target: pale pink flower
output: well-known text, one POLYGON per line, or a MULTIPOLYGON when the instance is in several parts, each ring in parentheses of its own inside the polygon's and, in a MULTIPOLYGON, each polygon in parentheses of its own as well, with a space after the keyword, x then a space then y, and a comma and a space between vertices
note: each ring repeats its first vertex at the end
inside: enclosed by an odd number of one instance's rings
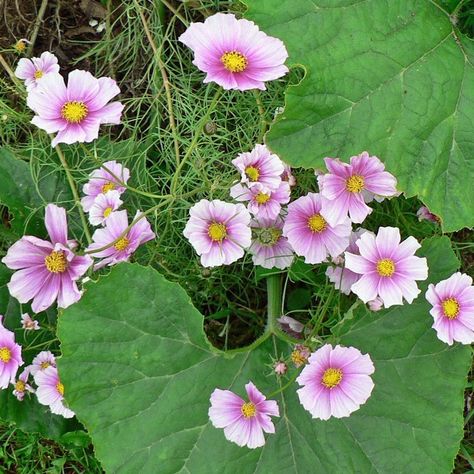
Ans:
POLYGON ((367 304, 370 310, 374 312, 378 312, 379 311, 383 308, 384 304, 383 300, 379 297, 377 297, 373 300, 371 300, 367 302, 367 304))
POLYGON ((13 395, 18 399, 16 400, 22 401, 24 398, 26 392, 32 393, 36 392, 35 391, 32 386, 28 384, 28 379, 30 374, 28 366, 19 376, 14 385, 13 395))
POLYGON ((102 194, 97 195, 92 206, 89 211, 89 222, 95 226, 100 225, 104 225, 108 218, 112 215, 114 211, 118 210, 123 203, 123 202, 120 198, 120 194, 117 190, 113 190, 105 193, 106 194, 100 193, 102 194))
POLYGON ((232 204, 217 200, 210 201, 203 199, 194 205, 189 211, 190 216, 183 233, 201 258, 201 264, 205 267, 211 267, 230 264, 241 258, 244 254, 244 250, 250 246, 251 242, 250 215, 242 204, 232 204))
POLYGON ((280 361, 276 361, 273 366, 274 370, 275 373, 280 376, 284 375, 287 372, 288 368, 287 364, 283 361, 279 360, 280 361))
POLYGON ((262 32, 255 23, 244 19, 238 19, 232 14, 217 13, 207 18, 204 23, 192 23, 178 39, 192 50, 194 54, 193 64, 199 69, 207 74, 204 83, 215 82, 225 89, 235 89, 243 91, 255 88, 265 90, 264 82, 280 78, 288 72, 288 68, 284 64, 288 54, 283 42, 262 32))
MULTIPOLYGON (((333 259, 333 263, 340 265, 335 267, 329 266, 326 271, 326 274, 331 282, 334 283, 336 289, 347 295, 350 294, 352 285, 360 279, 360 275, 344 267, 344 257, 339 256, 333 259)), ((347 251, 357 255, 359 255, 359 250, 356 244, 361 235, 368 231, 362 227, 351 233, 349 244, 347 251)))
POLYGON ((436 330, 438 338, 451 346, 455 340, 464 344, 472 344, 474 341, 474 288, 472 285, 473 281, 470 276, 457 272, 450 276, 448 279, 441 281, 435 285, 430 284, 426 293, 426 298, 432 305, 430 312, 434 320, 433 328, 436 330))
POLYGON ((15 337, 14 333, 3 326, 3 316, 0 315, 0 389, 6 389, 10 383, 14 383, 17 371, 20 366, 23 365, 22 354, 22 347, 15 342, 15 337))
POLYGON ((396 178, 386 171, 383 163, 375 156, 370 156, 366 151, 361 154, 350 158, 350 164, 342 163, 339 159, 325 158, 326 165, 330 173, 318 178, 319 188, 323 198, 322 215, 327 221, 333 225, 346 218, 348 212, 352 222, 361 223, 373 211, 365 202, 366 198, 372 199, 376 195, 387 197, 396 195, 396 178))
POLYGON ((287 182, 281 181, 279 186, 275 190, 271 190, 260 183, 256 183, 255 185, 249 188, 239 183, 233 186, 230 191, 231 196, 238 201, 248 201, 247 209, 255 216, 264 219, 271 220, 276 219, 280 213, 283 205, 288 203, 290 199, 290 187, 287 182))
POLYGON ((114 80, 108 77, 96 78, 86 71, 76 70, 69 73, 67 87, 61 75, 57 74, 47 74, 38 82, 37 87, 29 92, 27 99, 27 104, 36 114, 30 122, 49 133, 58 133, 52 141, 52 146, 62 143, 70 144, 78 142, 90 142, 97 138, 101 124, 119 124, 122 112, 124 106, 119 102, 107 103, 121 91, 114 80))
POLYGON ((223 390, 216 388, 213 392, 210 398, 211 406, 209 409, 209 418, 214 427, 219 428, 223 428, 226 439, 235 443, 240 446, 246 446, 251 449, 263 446, 265 444, 265 440, 263 432, 270 433, 275 433, 275 428, 270 416, 279 416, 279 410, 277 402, 273 400, 266 400, 266 398, 255 386, 251 381, 245 387, 249 401, 247 402, 229 390, 223 390))
POLYGON ((35 89, 39 81, 40 81, 48 74, 55 74, 59 73, 58 58, 53 54, 47 51, 42 53, 39 58, 35 57, 30 59, 26 58, 21 58, 18 63, 17 67, 15 71, 15 76, 23 80, 28 91, 35 89))
POLYGON ((292 187, 296 185, 296 179, 294 175, 292 174, 292 170, 290 166, 284 163, 284 170, 281 176, 281 180, 288 182, 291 188, 292 187))
POLYGON ((130 176, 130 170, 114 160, 103 163, 103 167, 93 171, 89 176, 89 181, 83 187, 83 191, 86 195, 81 199, 81 203, 85 211, 89 212, 98 196, 113 190, 117 191, 120 195, 127 190, 124 184, 126 184, 130 176))
POLYGON ((238 169, 241 174, 241 183, 251 187, 258 183, 262 184, 268 189, 273 190, 278 188, 282 180, 282 175, 285 171, 284 165, 278 156, 274 154, 264 145, 257 144, 252 151, 239 154, 232 162, 234 166, 238 169))
POLYGON ((313 418, 327 420, 332 416, 336 418, 347 417, 365 403, 370 396, 374 386, 371 376, 375 369, 372 360, 368 354, 363 355, 359 350, 353 347, 342 347, 337 345, 333 348, 330 344, 326 344, 311 355, 308 363, 296 380, 302 387, 297 392, 301 403, 306 410, 310 412, 313 418))
POLYGON ((307 363, 311 353, 309 348, 308 347, 301 344, 296 344, 290 356, 296 368, 298 368, 303 365, 307 363))
POLYGON ((440 222, 440 218, 434 214, 429 211, 429 209, 425 206, 421 206, 417 212, 417 216, 419 221, 426 220, 439 224, 440 222))
POLYGON ((421 246, 414 237, 409 237, 400 243, 401 238, 399 229, 391 227, 380 227, 376 236, 368 232, 362 235, 356 243, 359 249, 360 255, 356 255, 349 252, 345 252, 345 266, 350 270, 361 275, 360 279, 351 287, 351 291, 359 296, 365 304, 379 296, 383 300, 385 308, 395 305, 402 305, 404 297, 409 304, 417 297, 420 292, 416 283, 417 280, 425 280, 428 275, 428 268, 426 258, 421 258, 413 255, 421 246))
POLYGON ((51 366, 44 369, 46 370, 36 372, 34 379, 37 386, 36 395, 40 404, 49 406, 52 413, 60 415, 66 418, 71 418, 76 414, 68 408, 64 399, 64 395, 65 389, 59 378, 57 368, 51 366))
POLYGON ((277 319, 278 323, 279 323, 282 330, 291 336, 298 339, 303 339, 303 331, 305 326, 302 323, 291 317, 284 315, 277 319))
POLYGON ((24 236, 11 247, 2 261, 9 269, 18 270, 13 275, 8 286, 10 294, 23 304, 33 300, 31 305, 33 312, 37 313, 48 308, 57 300, 58 306, 62 308, 66 308, 80 299, 82 295, 77 286, 76 282, 88 269, 92 263, 92 259, 88 256, 78 256, 72 250, 78 243, 68 240, 66 210, 50 203, 45 209, 45 225, 51 241, 47 241, 31 236, 24 236))
POLYGON ((335 257, 342 253, 349 244, 349 237, 351 233, 351 223, 347 218, 335 226, 331 226, 321 214, 321 196, 317 193, 310 193, 305 196, 301 197, 288 205, 288 212, 283 229, 283 235, 287 237, 296 254, 304 257, 306 263, 313 264, 321 263, 327 258, 328 254, 335 257))
POLYGON ((52 352, 48 351, 42 351, 32 360, 32 364, 28 367, 30 372, 33 376, 39 371, 43 371, 49 367, 56 367, 56 362, 55 357, 52 352))
POLYGON ((293 251, 286 238, 282 235, 283 219, 279 216, 275 219, 256 219, 251 222, 252 236, 252 243, 248 251, 252 254, 252 260, 255 265, 259 265, 265 268, 271 268, 275 267, 281 269, 289 267, 294 259, 293 251))
POLYGON ((35 330, 39 330, 40 328, 39 324, 37 320, 33 320, 28 313, 24 313, 26 314, 22 314, 21 318, 22 328, 29 331, 35 330))
MULTIPOLYGON (((94 269, 98 269, 107 265, 111 266, 124 261, 128 261, 139 246, 155 238, 155 234, 151 229, 150 222, 144 217, 138 220, 124 236, 121 236, 129 226, 128 218, 126 210, 113 212, 106 221, 104 228, 97 229, 92 236, 93 243, 88 246, 87 251, 92 253, 95 258, 103 258, 100 262, 94 265, 94 269), (108 245, 106 249, 95 252, 91 252, 100 249, 108 245)), ((134 220, 143 213, 141 211, 137 211, 134 220)))

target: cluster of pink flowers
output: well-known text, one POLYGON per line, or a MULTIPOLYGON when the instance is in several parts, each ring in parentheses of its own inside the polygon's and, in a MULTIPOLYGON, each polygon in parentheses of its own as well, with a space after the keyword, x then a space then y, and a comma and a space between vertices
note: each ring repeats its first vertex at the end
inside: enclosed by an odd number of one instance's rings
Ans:
MULTIPOLYGON (((297 383, 302 387, 297 391, 302 406, 315 418, 326 420, 332 417, 339 418, 348 416, 366 402, 370 396, 374 386, 371 376, 375 369, 369 354, 362 355, 358 349, 351 347, 332 346, 327 344, 307 357, 307 363, 297 379, 297 383)), ((248 402, 229 390, 215 389, 210 398, 209 419, 216 428, 223 428, 225 437, 240 446, 246 446, 251 449, 263 446, 265 442, 264 433, 275 433, 275 427, 270 417, 280 417, 278 403, 274 400, 268 400, 257 388, 251 381, 245 386, 248 402)), ((275 371, 282 376, 288 368, 280 361, 275 364, 275 371)))
POLYGON ((97 138, 100 125, 105 124, 119 124, 124 106, 119 102, 108 102, 114 97, 119 94, 120 90, 114 80, 108 77, 96 78, 86 71, 76 69, 68 74, 67 86, 59 72, 58 60, 54 55, 45 51, 39 58, 21 58, 15 72, 16 76, 24 80, 28 91, 27 104, 36 114, 32 119, 32 123, 49 133, 58 133, 52 141, 52 146, 62 143, 90 142, 97 138))

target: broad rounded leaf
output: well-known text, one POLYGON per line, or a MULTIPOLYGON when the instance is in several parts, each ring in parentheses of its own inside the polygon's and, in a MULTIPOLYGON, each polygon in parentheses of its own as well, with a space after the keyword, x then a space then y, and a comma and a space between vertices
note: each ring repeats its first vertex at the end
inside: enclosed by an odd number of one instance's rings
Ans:
MULTIPOLYGON (((167 281, 155 270, 134 264, 121 264, 96 283, 89 285, 81 301, 64 311, 58 321, 63 357, 58 361, 61 376, 66 388, 66 398, 91 435, 98 456, 107 472, 174 473, 233 473, 364 472, 449 473, 462 436, 463 389, 470 359, 469 349, 458 345, 450 347, 438 341, 432 329, 428 303, 420 296, 412 306, 396 307, 381 313, 368 313, 361 305, 338 329, 338 341, 370 353, 376 365, 374 393, 366 404, 349 418, 325 422, 313 420, 298 402, 294 385, 277 396, 282 416, 276 420, 276 434, 268 436, 265 448, 250 450, 225 441, 222 430, 215 429, 208 420, 209 397, 215 387, 229 388, 244 396, 244 384, 250 379, 267 395, 279 388, 269 366, 271 358, 291 349, 276 336, 268 334, 246 349, 225 354, 209 346, 202 329, 203 319, 182 288, 167 281)), ((449 276, 458 265, 447 238, 427 240, 422 250, 427 255, 434 281, 449 276)))
POLYGON ((289 64, 305 66, 306 75, 301 84, 288 90, 285 111, 266 137, 268 144, 285 161, 294 166, 324 168, 323 156, 339 157, 344 160, 365 150, 380 157, 399 181, 399 188, 408 196, 418 195, 432 212, 440 216, 447 231, 474 226, 474 189, 472 182, 474 175, 474 141, 472 137, 474 126, 474 44, 454 27, 448 12, 443 9, 453 3, 418 0, 293 0, 289 9, 288 3, 271 0, 246 0, 250 10, 245 14, 267 32, 283 40, 290 52, 289 64))

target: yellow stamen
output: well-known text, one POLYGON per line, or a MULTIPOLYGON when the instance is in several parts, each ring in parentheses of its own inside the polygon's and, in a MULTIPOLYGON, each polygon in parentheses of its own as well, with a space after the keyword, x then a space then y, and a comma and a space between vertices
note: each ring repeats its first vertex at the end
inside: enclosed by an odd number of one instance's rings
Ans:
POLYGON ((40 364, 41 369, 43 369, 43 370, 47 368, 51 365, 49 362, 45 361, 40 364))
POLYGON ((19 392, 24 392, 26 387, 26 385, 24 381, 18 380, 15 384, 15 390, 19 392))
POLYGON ((265 193, 260 192, 255 196, 255 200, 259 205, 267 203, 270 199, 271 196, 269 194, 265 194, 265 193))
POLYGON ((446 299, 442 302, 442 306, 444 314, 448 319, 455 319, 459 315, 460 307, 459 303, 456 299, 451 297, 446 299))
POLYGON ((64 395, 64 385, 60 382, 59 381, 56 385, 56 388, 59 394, 62 396, 64 395))
POLYGON ((347 179, 346 182, 346 190, 353 193, 357 193, 361 192, 364 188, 365 182, 363 176, 357 175, 353 175, 347 179))
POLYGON ((105 219, 106 218, 109 217, 113 209, 111 208, 113 207, 107 207, 104 211, 103 215, 105 219))
POLYGON ((107 192, 115 189, 115 185, 114 183, 109 181, 110 182, 108 182, 102 186, 101 190, 103 194, 106 194, 107 192))
POLYGON ((62 273, 67 269, 68 263, 63 251, 52 251, 49 255, 45 257, 45 264, 48 271, 52 273, 62 273))
POLYGON ((128 238, 126 237, 122 237, 115 243, 114 248, 119 251, 124 251, 128 247, 130 242, 128 238))
POLYGON ((295 349, 291 354, 291 359, 294 364, 298 367, 304 364, 306 364, 307 360, 307 357, 300 352, 301 351, 295 349))
POLYGON ((309 218, 307 224, 309 228, 312 232, 321 232, 326 229, 327 225, 327 223, 325 219, 319 214, 315 214, 309 218))
POLYGON ((17 52, 21 53, 25 51, 26 47, 26 42, 22 40, 18 40, 14 47, 14 48, 17 52))
POLYGON ((241 410, 242 413, 245 418, 249 418, 255 416, 256 414, 256 409, 255 405, 251 402, 247 402, 242 405, 241 410))
POLYGON ((248 65, 248 61, 246 57, 242 53, 235 51, 225 52, 221 57, 221 61, 227 70, 234 73, 238 72, 242 72, 246 69, 248 65))
POLYGON ((61 115, 67 122, 72 123, 79 123, 87 117, 88 113, 88 109, 87 105, 83 102, 79 101, 68 101, 62 106, 61 111, 61 115))
POLYGON ((44 74, 43 71, 39 70, 36 70, 34 74, 35 79, 39 79, 42 78, 44 74))
POLYGON ((341 369, 329 368, 330 369, 326 369, 322 376, 321 383, 326 386, 326 387, 331 389, 338 385, 341 381, 343 377, 343 374, 341 369))
POLYGON ((260 174, 259 170, 257 167, 251 166, 249 166, 245 168, 245 172, 247 176, 250 180, 254 182, 258 181, 260 174))
POLYGON ((0 361, 7 363, 11 360, 11 352, 9 348, 5 347, 1 347, 0 350, 0 361))
POLYGON ((391 277, 395 271, 395 263, 390 259, 382 259, 377 262, 377 264, 376 268, 379 275, 383 277, 391 277))
POLYGON ((209 225, 208 230, 208 234, 212 241, 215 241, 220 242, 226 238, 227 234, 227 229, 225 225, 221 223, 214 222, 209 225))

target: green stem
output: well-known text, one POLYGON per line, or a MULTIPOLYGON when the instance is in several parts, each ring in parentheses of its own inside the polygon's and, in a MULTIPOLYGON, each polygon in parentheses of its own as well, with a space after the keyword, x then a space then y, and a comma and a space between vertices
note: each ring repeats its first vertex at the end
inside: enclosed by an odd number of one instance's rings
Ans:
POLYGON ((86 218, 84 213, 79 195, 73 178, 65 157, 59 145, 58 144, 55 148, 62 165, 65 171, 69 184, 71 190, 74 198, 75 203, 78 209, 85 236, 89 244, 92 242, 91 236, 89 230, 86 218))
POLYGON ((282 311, 282 299, 281 276, 278 274, 274 275, 270 275, 267 279, 267 299, 268 303, 267 316, 267 323, 266 332, 272 333, 276 334, 278 332, 277 327, 276 319, 281 317, 282 311))
POLYGON ((285 390, 294 383, 296 379, 300 373, 301 372, 297 370, 296 372, 289 380, 286 384, 282 386, 278 389, 266 396, 267 399, 271 399, 275 397, 278 394, 284 391, 285 390))

